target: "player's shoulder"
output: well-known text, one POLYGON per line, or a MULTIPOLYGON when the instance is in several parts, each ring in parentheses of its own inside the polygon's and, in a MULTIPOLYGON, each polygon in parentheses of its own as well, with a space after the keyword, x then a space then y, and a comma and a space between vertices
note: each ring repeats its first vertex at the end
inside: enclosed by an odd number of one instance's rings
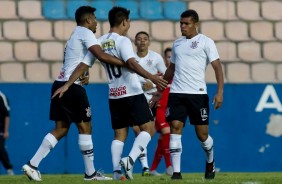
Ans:
POLYGON ((118 39, 121 41, 131 42, 131 40, 126 36, 120 35, 118 39))
POLYGON ((89 35, 88 34, 92 35, 96 36, 95 35, 92 31, 85 27, 81 26, 78 26, 74 29, 73 34, 74 35, 85 36, 85 34, 89 35))
POLYGON ((207 42, 214 42, 213 39, 203 34, 198 34, 198 36, 199 36, 201 40, 203 40, 207 42))
POLYGON ((153 57, 162 57, 160 54, 152 50, 148 50, 150 56, 153 57))
POLYGON ((186 37, 185 36, 181 36, 179 37, 173 42, 173 46, 177 46, 183 43, 186 43, 186 37))

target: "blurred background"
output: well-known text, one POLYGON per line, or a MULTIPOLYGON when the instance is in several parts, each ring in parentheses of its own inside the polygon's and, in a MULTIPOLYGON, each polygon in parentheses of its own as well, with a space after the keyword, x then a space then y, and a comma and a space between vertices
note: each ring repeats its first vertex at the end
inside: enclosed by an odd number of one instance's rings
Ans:
MULTIPOLYGON (((225 82, 224 103, 220 110, 214 111, 211 103, 210 125, 210 132, 215 142, 215 155, 217 171, 228 172, 282 171, 282 32, 282 0, 187 0, 183 1, 171 0, 164 1, 154 0, 0 0, 0 90, 6 94, 10 101, 11 113, 10 137, 7 141, 7 148, 16 174, 21 174, 21 166, 31 158, 37 149, 46 133, 50 131, 55 124, 49 120, 50 91, 52 83, 58 75, 62 63, 64 47, 66 42, 76 25, 74 18, 75 9, 82 5, 91 5, 97 9, 95 13, 98 21, 96 38, 110 31, 106 13, 115 5, 130 9, 131 26, 127 36, 133 41, 135 34, 140 31, 147 31, 151 37, 150 49, 163 55, 164 48, 172 46, 172 42, 181 35, 179 25, 180 14, 187 9, 194 9, 198 12, 200 19, 199 31, 213 39, 216 43, 223 66, 225 82)), ((110 146, 113 136, 108 109, 108 87, 106 83, 106 74, 100 63, 96 62, 90 71, 90 85, 86 87, 92 107, 93 121, 93 137, 96 169, 102 168, 107 173, 112 172, 110 146)), ((71 131, 42 162, 39 168, 42 173, 83 173, 83 162, 77 144, 77 131, 74 127, 71 131)), ((205 156, 195 135, 193 127, 187 122, 183 137, 182 172, 204 172, 205 162, 205 156)), ((213 69, 209 65, 206 72, 206 79, 211 102, 217 88, 213 69)), ((156 135, 149 146, 148 151, 149 164, 151 164, 157 140, 156 135)), ((134 137, 131 131, 123 154, 128 155, 134 137)), ((158 167, 158 172, 165 172, 164 163, 158 167)), ((134 171, 141 172, 141 166, 136 164, 134 171)), ((1 164, 0 169, 0 174, 7 174, 1 164)))

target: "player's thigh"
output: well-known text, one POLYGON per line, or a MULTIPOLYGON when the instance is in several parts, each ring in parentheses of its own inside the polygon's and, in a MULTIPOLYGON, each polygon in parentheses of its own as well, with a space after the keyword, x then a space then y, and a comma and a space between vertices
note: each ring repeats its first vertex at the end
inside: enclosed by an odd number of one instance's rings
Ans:
POLYGON ((133 121, 134 121, 134 125, 140 126, 146 123, 154 121, 153 120, 153 116, 146 99, 143 93, 140 95, 136 95, 131 97, 130 100, 130 115, 133 121))
POLYGON ((118 99, 110 99, 109 102, 109 106, 110 110, 111 118, 112 129, 119 129, 129 127, 130 115, 130 109, 126 98, 118 99))
POLYGON ((179 94, 171 93, 169 96, 168 103, 166 111, 166 120, 171 124, 174 120, 175 122, 177 121, 182 122, 185 126, 185 124, 187 117, 188 114, 186 105, 185 100, 185 95, 181 94, 179 94))
POLYGON ((188 110, 189 114, 190 124, 195 125, 208 125, 209 123, 209 98, 207 94, 196 94, 194 95, 189 95, 189 101, 188 110))

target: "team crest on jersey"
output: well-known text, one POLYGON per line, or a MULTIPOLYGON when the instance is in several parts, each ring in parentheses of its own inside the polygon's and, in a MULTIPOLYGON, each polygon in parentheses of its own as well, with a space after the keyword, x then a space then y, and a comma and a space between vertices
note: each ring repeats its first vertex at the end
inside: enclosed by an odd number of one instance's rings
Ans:
POLYGON ((192 43, 191 48, 194 49, 196 49, 198 47, 198 43, 200 42, 195 41, 193 42, 192 43))
POLYGON ((208 115, 207 108, 201 108, 200 111, 201 111, 201 115, 202 121, 206 121, 208 117, 208 115))
POLYGON ((149 66, 152 66, 153 62, 153 60, 148 59, 146 64, 149 66))
POLYGON ((85 109, 86 111, 86 115, 87 117, 91 117, 91 108, 89 107, 85 109))

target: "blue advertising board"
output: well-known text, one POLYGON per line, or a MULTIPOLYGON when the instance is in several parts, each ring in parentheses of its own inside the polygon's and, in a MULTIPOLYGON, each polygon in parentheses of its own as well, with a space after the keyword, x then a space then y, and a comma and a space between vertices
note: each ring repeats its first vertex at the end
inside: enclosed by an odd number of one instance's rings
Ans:
MULTIPOLYGON (((282 171, 282 84, 226 84, 224 90, 224 100, 222 108, 218 110, 213 109, 212 100, 217 88, 216 84, 208 84, 208 91, 210 98, 210 124, 209 131, 214 140, 216 168, 220 172, 249 172, 272 171, 282 171)), ((20 175, 22 166, 33 156, 45 135, 52 130, 55 123, 49 120, 50 89, 52 84, 29 84, 5 83, 0 85, 0 90, 6 94, 9 99, 11 108, 11 115, 10 136, 7 142, 7 148, 16 173, 20 175)), ((96 169, 102 169, 107 173, 112 173, 111 153, 110 149, 113 138, 113 132, 111 128, 110 117, 108 106, 108 88, 107 84, 91 84, 86 87, 91 105, 93 126, 94 160, 96 169)), ((78 145, 78 132, 73 124, 68 135, 60 141, 57 145, 41 163, 39 167, 41 173, 84 173, 84 168, 82 158, 78 145)), ((204 172, 205 164, 205 155, 195 134, 194 127, 189 125, 188 119, 183 132, 182 143, 183 150, 182 154, 181 167, 183 172, 204 172)), ((158 135, 156 134, 153 138, 148 147, 148 154, 149 164, 151 164, 156 146, 158 135)), ((134 136, 131 130, 125 145, 123 156, 128 154, 134 140, 134 136)), ((137 161, 134 167, 134 172, 141 172, 141 166, 137 161)), ((164 173, 165 169, 163 161, 157 170, 164 173)), ((1 165, 0 173, 5 175, 5 171, 1 165)))

